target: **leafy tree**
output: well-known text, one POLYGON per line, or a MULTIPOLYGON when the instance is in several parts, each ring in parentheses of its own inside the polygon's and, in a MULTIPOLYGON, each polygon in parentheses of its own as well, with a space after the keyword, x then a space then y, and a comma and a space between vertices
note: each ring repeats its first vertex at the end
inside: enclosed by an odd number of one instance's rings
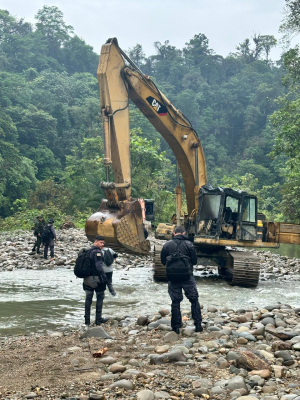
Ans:
POLYGON ((293 37, 299 34, 300 22, 300 5, 298 0, 285 0, 284 18, 279 31, 283 33, 284 33, 284 39, 289 43, 293 37))
POLYGON ((142 45, 138 44, 137 43, 134 47, 130 48, 129 49, 127 52, 130 59, 140 68, 144 63, 146 59, 145 54, 143 50, 142 45))
POLYGON ((183 50, 183 54, 187 63, 191 66, 194 65, 199 65, 203 60, 203 59, 212 54, 213 50, 209 48, 209 40, 204 34, 200 33, 196 35, 194 35, 194 36, 190 41, 186 43, 186 47, 183 50))
POLYGON ((93 52, 93 48, 86 44, 84 40, 76 35, 66 42, 62 50, 62 56, 64 65, 68 73, 71 74, 83 72, 88 72, 94 75, 96 74, 98 61, 99 61, 99 56, 93 52))
POLYGON ((2 172, 0 179, 0 215, 3 217, 10 213, 10 205, 17 199, 26 197, 28 190, 34 188, 36 182, 35 173, 35 169, 32 161, 24 157, 20 156, 19 151, 15 148, 13 144, 5 142, 4 140, 0 140, 0 168, 2 172))
POLYGON ((63 19, 63 13, 55 6, 48 6, 44 5, 42 9, 38 11, 35 17, 37 21, 36 26, 37 32, 42 34, 46 39, 48 45, 49 55, 55 58, 60 58, 60 49, 64 44, 70 40, 70 36, 73 32, 73 27, 65 23, 63 19))

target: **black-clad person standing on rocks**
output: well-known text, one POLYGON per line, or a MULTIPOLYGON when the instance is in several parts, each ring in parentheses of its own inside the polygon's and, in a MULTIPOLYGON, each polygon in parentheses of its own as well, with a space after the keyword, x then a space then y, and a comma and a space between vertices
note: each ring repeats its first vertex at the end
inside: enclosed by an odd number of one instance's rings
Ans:
POLYGON ((96 292, 96 313, 95 324, 99 325, 108 321, 108 318, 103 318, 102 315, 103 302, 105 294, 107 279, 106 275, 103 269, 103 260, 102 249, 104 248, 105 242, 104 237, 97 235, 95 238, 94 244, 91 248, 89 255, 92 267, 93 275, 85 277, 83 284, 83 288, 86 294, 85 305, 85 325, 90 325, 90 320, 91 308, 94 291, 96 292))
POLYGON ((53 219, 49 219, 48 221, 48 225, 47 226, 46 225, 42 234, 42 238, 44 246, 44 259, 47 259, 48 255, 48 248, 50 248, 50 254, 51 260, 54 260, 54 245, 57 240, 56 235, 55 229, 53 225, 54 221, 53 219))
POLYGON ((184 291, 185 295, 191 303, 191 311, 195 326, 195 331, 198 332, 204 331, 201 324, 202 318, 200 305, 197 297, 199 297, 195 280, 193 273, 193 265, 197 265, 197 254, 193 245, 185 235, 185 229, 181 226, 175 227, 173 239, 168 241, 163 247, 161 254, 161 261, 163 265, 166 265, 166 271, 168 282, 168 292, 172 301, 171 310, 172 315, 171 320, 171 324, 172 330, 179 334, 180 332, 179 328, 182 326, 182 320, 180 308, 180 303, 183 299, 182 288, 184 291))

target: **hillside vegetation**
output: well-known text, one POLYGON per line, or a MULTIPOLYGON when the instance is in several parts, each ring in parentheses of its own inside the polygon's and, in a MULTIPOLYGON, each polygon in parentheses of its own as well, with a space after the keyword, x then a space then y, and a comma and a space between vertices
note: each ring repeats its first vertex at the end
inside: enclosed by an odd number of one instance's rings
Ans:
MULTIPOLYGON (((75 34, 72 27, 67 25, 60 10, 56 7, 44 6, 35 16, 36 24, 32 25, 24 20, 13 16, 6 10, 0 10, 0 226, 4 229, 28 227, 38 212, 61 221, 68 215, 80 225, 92 211, 97 209, 103 196, 99 184, 104 178, 102 131, 100 113, 99 92, 96 74, 99 57, 87 43, 75 34)), ((140 43, 129 49, 127 53, 143 72, 150 76, 171 102, 187 116, 198 133, 204 148, 209 182, 215 185, 247 190, 259 197, 259 211, 266 213, 270 220, 300 222, 299 199, 300 173, 299 150, 300 145, 299 90, 300 57, 299 48, 289 49, 280 61, 270 61, 270 51, 277 43, 272 35, 255 35, 238 44, 227 57, 220 56, 210 48, 209 39, 202 33, 196 33, 182 49, 175 48, 169 41, 154 42, 153 55, 146 57, 140 43)), ((135 197, 154 198, 156 202, 157 220, 168 222, 175 208, 174 193, 176 165, 173 154, 157 132, 131 103, 130 108, 133 193, 135 197)), ((299 2, 287 0, 285 17, 281 30, 287 35, 299 32, 299 2)))

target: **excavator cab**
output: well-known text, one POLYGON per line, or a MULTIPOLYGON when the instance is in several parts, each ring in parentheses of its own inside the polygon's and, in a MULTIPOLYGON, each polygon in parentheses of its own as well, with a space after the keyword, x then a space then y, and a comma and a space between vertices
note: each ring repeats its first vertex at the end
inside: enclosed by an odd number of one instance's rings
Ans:
POLYGON ((227 188, 214 188, 209 185, 205 185, 200 188, 199 197, 199 206, 196 224, 196 237, 219 239, 229 239, 243 242, 256 240, 257 222, 257 198, 243 191, 237 191, 227 188))

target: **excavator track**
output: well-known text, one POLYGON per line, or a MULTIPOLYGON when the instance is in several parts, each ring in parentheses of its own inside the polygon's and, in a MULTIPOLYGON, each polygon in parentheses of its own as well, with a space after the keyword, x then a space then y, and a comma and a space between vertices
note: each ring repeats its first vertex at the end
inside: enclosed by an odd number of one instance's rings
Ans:
POLYGON ((227 251, 233 259, 233 267, 226 268, 228 273, 229 281, 230 285, 236 285, 246 287, 255 287, 258 285, 260 272, 260 259, 251 252, 247 251, 227 251))
MULTIPOLYGON (((228 261, 226 266, 219 267, 219 275, 226 279, 230 285, 235 285, 243 287, 255 287, 258 285, 260 272, 260 260, 252 252, 246 251, 231 251, 225 250, 227 261, 228 261)), ((154 279, 162 281, 166 281, 166 275, 165 266, 161 264, 160 258, 160 254, 163 246, 159 245, 155 245, 154 252, 154 279)), ((213 257, 217 263, 219 257, 213 257)), ((224 253, 222 253, 222 258, 224 261, 224 253)))

